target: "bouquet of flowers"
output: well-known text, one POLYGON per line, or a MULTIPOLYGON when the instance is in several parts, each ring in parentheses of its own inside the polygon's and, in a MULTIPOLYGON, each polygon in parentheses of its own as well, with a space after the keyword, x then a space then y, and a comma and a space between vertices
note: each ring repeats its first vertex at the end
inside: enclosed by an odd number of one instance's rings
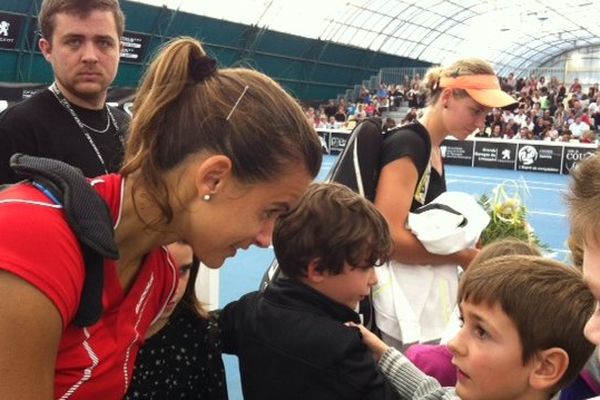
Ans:
POLYGON ((495 187, 492 191, 492 195, 482 194, 478 201, 490 216, 490 223, 483 231, 480 238, 480 243, 482 246, 500 239, 509 238, 526 241, 537 246, 541 249, 546 249, 549 247, 542 243, 526 220, 527 213, 527 209, 522 200, 523 195, 529 195, 528 187, 524 181, 520 182, 512 180, 507 180, 495 187))

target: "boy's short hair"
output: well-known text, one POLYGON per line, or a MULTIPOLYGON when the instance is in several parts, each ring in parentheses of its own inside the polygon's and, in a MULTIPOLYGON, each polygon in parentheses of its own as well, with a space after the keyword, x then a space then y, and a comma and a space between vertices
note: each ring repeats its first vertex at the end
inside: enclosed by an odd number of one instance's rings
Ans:
POLYGON ((576 167, 570 170, 571 180, 570 189, 566 196, 569 207, 569 219, 573 233, 583 240, 594 240, 598 243, 600 243, 600 214, 598 207, 600 203, 600 156, 597 154, 578 163, 576 167))
POLYGON ((91 12, 96 10, 109 11, 113 14, 117 31, 119 38, 123 35, 125 23, 125 17, 120 7, 118 0, 43 0, 38 17, 38 28, 45 39, 51 42, 53 33, 55 28, 55 15, 61 13, 73 14, 82 17, 88 16, 91 12))
POLYGON ((522 359, 525 364, 539 351, 554 347, 559 347, 566 351, 569 357, 569 365, 564 375, 557 384, 556 389, 563 387, 577 376, 592 353, 594 345, 587 341, 583 334, 584 327, 595 308, 595 300, 584 282, 580 271, 545 257, 521 255, 510 255, 489 259, 473 268, 469 268, 463 276, 459 287, 458 300, 478 304, 483 303, 491 305, 498 304, 516 326, 522 346, 522 359))
POLYGON ((469 266, 476 265, 493 258, 508 255, 525 255, 540 256, 542 255, 538 247, 535 245, 522 240, 511 238, 506 238, 504 239, 499 239, 484 246, 471 262, 469 266))
POLYGON ((392 248, 392 240, 386 220, 371 202, 343 185, 335 183, 312 183, 297 206, 278 220, 275 225, 273 236, 274 251, 282 272, 289 278, 306 277, 307 267, 312 260, 318 259, 318 271, 327 271, 335 275, 341 273, 346 262, 353 267, 369 267, 387 262, 392 248))

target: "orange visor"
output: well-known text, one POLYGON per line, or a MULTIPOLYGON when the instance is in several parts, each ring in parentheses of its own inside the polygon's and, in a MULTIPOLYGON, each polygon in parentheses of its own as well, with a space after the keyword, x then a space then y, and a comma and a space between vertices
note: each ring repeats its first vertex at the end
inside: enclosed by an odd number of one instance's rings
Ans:
POLYGON ((486 107, 499 108, 507 106, 517 101, 505 92, 501 90, 498 79, 495 75, 466 75, 455 77, 440 77, 439 87, 453 89, 461 89, 466 91, 473 100, 486 107))

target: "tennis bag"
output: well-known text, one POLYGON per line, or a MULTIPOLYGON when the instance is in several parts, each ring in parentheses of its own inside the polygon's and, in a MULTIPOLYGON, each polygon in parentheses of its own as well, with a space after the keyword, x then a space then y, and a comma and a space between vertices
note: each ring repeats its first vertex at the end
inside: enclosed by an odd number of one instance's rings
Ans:
POLYGON ((83 288, 77 312, 72 322, 77 326, 82 327, 91 326, 99 320, 103 310, 102 303, 102 297, 104 277, 104 258, 117 260, 119 256, 118 249, 114 237, 113 222, 107 205, 83 175, 80 170, 61 161, 45 158, 35 157, 17 153, 10 158, 10 165, 13 170, 35 184, 41 190, 52 200, 62 206, 66 217, 80 244, 86 270, 83 288))

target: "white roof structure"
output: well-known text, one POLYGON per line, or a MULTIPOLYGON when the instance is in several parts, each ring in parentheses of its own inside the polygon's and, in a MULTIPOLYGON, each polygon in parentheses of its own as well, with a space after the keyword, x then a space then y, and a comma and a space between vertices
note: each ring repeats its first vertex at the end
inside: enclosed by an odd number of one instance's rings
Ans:
POLYGON ((493 63, 499 75, 538 67, 547 61, 571 51, 600 45, 600 8, 590 0, 525 0, 518 2, 495 0, 421 0, 417 1, 393 0, 215 0, 132 0, 182 11, 261 27, 311 38, 317 38, 439 64, 447 63, 461 57, 472 56, 484 58, 493 63))

